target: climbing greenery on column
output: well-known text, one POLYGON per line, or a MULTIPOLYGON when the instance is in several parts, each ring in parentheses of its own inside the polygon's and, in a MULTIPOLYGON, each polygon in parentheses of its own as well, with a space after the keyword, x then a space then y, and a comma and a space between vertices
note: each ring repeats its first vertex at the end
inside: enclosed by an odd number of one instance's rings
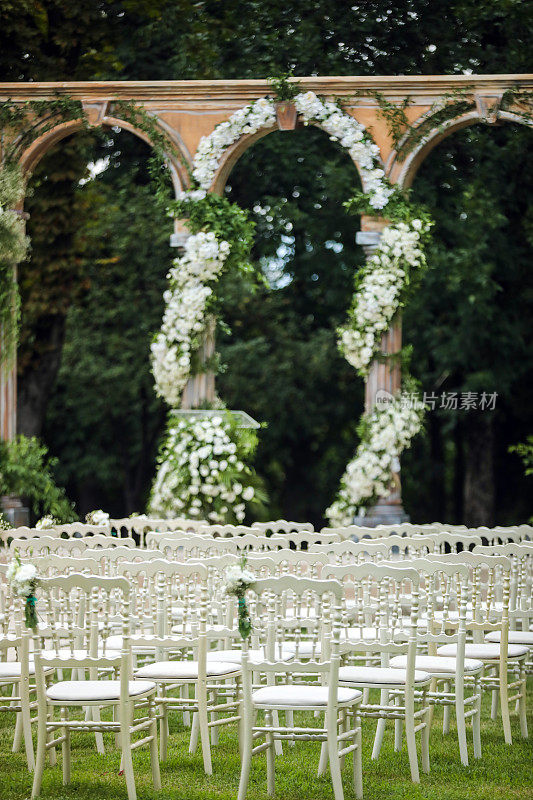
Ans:
POLYGON ((24 183, 19 166, 12 164, 0 164, 0 329, 1 333, 0 346, 0 368, 10 368, 16 348, 18 325, 20 310, 20 302, 15 273, 16 265, 25 258, 29 245, 29 241, 25 234, 25 225, 22 217, 15 208, 23 198, 24 190, 24 183))
POLYGON ((48 101, 28 101, 20 104, 7 101, 0 102, 0 327, 2 331, 2 340, 0 344, 0 366, 6 369, 12 362, 16 349, 20 308, 20 300, 15 271, 17 265, 25 258, 29 248, 29 239, 25 234, 25 224, 22 216, 15 208, 23 200, 25 189, 25 180, 19 165, 20 156, 36 139, 62 122, 78 118, 85 126, 86 120, 81 104, 66 96, 58 97, 48 101))

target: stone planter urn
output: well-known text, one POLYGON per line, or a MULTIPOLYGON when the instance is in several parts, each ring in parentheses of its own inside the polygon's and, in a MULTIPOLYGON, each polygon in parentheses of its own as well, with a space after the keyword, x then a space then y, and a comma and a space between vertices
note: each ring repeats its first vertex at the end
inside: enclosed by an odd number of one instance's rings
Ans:
POLYGON ((0 497, 0 509, 10 524, 14 527, 26 526, 29 525, 29 509, 23 506, 21 499, 16 495, 4 495, 0 497))
POLYGON ((278 128, 281 130, 294 130, 297 123, 297 112, 295 104, 291 101, 282 101, 275 104, 278 128))

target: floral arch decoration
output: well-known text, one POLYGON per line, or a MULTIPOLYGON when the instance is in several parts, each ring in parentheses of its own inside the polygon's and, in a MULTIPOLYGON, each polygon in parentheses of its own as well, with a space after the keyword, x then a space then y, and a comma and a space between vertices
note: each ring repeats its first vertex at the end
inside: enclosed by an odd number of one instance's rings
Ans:
MULTIPOLYGON (((187 423, 176 414, 215 301, 218 278, 239 256, 242 268, 247 262, 252 239, 244 211, 211 191, 226 154, 240 139, 274 127, 276 120, 275 100, 264 96, 235 113, 201 140, 193 163, 191 188, 183 192, 169 210, 169 216, 186 220, 191 233, 169 273, 162 326, 150 346, 156 392, 171 407, 168 436, 162 447, 151 498, 151 510, 166 514, 205 514, 211 521, 244 520, 246 503, 260 500, 256 476, 243 457, 254 449, 249 437, 238 458, 240 435, 234 423, 221 413, 212 424, 209 419, 187 423)), ((425 267, 424 246, 431 224, 427 215, 418 211, 385 177, 379 149, 363 125, 336 104, 322 99, 310 91, 295 96, 295 107, 304 125, 317 124, 344 147, 358 168, 363 188, 349 204, 357 212, 386 215, 388 222, 377 249, 356 277, 355 290, 346 323, 338 330, 339 349, 362 377, 367 377, 372 360, 379 354, 381 339, 404 302, 417 274, 425 267)), ((424 407, 405 402, 401 393, 385 408, 376 407, 362 416, 360 443, 342 478, 337 497, 325 514, 333 525, 350 524, 354 516, 378 498, 389 495, 399 456, 422 426, 424 407)))

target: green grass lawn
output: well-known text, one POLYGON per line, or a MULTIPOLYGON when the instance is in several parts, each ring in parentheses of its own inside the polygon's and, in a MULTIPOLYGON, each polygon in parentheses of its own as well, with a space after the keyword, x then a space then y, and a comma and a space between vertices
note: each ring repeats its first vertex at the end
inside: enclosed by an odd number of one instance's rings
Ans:
MULTIPOLYGON (((449 735, 442 736, 442 709, 435 712, 430 744, 431 770, 429 775, 421 774, 421 784, 413 785, 410 779, 406 748, 395 754, 393 747, 393 726, 391 722, 378 762, 370 759, 375 721, 363 721, 363 775, 365 800, 398 800, 402 798, 432 800, 524 800, 533 798, 533 748, 530 740, 521 740, 516 716, 512 717, 513 746, 505 746, 500 720, 491 722, 487 697, 483 706, 482 736, 483 758, 473 763, 470 728, 468 732, 471 767, 460 765, 456 733, 453 721, 449 735)), ((139 800, 235 800, 237 792, 240 768, 236 730, 234 726, 221 729, 220 744, 212 748, 214 775, 204 776, 200 749, 192 756, 188 754, 188 733, 175 715, 172 720, 168 759, 161 767, 162 790, 157 792, 152 789, 148 748, 143 748, 134 753, 134 766, 139 800)), ((93 735, 79 734, 72 737, 72 783, 66 788, 62 784, 60 751, 57 766, 45 768, 41 797, 53 800, 126 800, 125 779, 119 775, 119 754, 107 736, 106 755, 97 755, 93 735)), ((301 743, 292 748, 284 747, 284 755, 276 759, 276 796, 288 800, 330 800, 333 796, 329 776, 316 778, 320 747, 319 743, 301 743)), ((0 800, 23 800, 29 797, 31 784, 23 753, 11 754, 13 715, 0 713, 0 800)), ((253 759, 248 800, 267 800, 265 757, 263 753, 253 759)), ((346 798, 354 798, 351 780, 351 759, 347 759, 343 777, 346 798)), ((533 680, 529 680, 529 711, 533 710, 533 680)), ((533 736, 533 715, 529 713, 529 726, 533 736)))

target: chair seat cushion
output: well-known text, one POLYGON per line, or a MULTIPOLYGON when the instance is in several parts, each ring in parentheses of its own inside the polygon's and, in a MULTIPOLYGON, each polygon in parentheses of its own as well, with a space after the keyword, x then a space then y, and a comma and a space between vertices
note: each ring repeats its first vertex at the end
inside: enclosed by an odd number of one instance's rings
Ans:
MULTIPOLYGON (((18 679, 21 675, 21 663, 16 661, 9 661, 7 662, 0 662, 0 680, 8 680, 11 678, 18 679)), ((33 660, 29 660, 29 675, 35 675, 35 668, 33 660)), ((54 667, 44 667, 45 671, 47 674, 54 671, 54 667)))
MULTIPOLYGON (((252 697, 254 705, 262 706, 297 707, 306 707, 327 706, 329 687, 320 686, 280 685, 260 688, 253 693, 252 697)), ((357 690, 339 687, 338 692, 338 704, 350 704, 362 698, 362 693, 357 690)))
MULTIPOLYGON (((510 644, 517 644, 527 646, 533 646, 533 631, 509 631, 508 638, 510 644)), ((492 643, 501 641, 501 631, 491 631, 485 636, 485 640, 492 643)))
MULTIPOLYGON (((158 681, 161 680, 195 680, 198 676, 198 662, 194 661, 163 661, 145 665, 134 672, 136 677, 147 678, 158 681)), ((236 673, 240 675, 241 669, 239 663, 209 660, 207 664, 207 677, 222 677, 236 673)))
MULTIPOLYGON (((416 655, 415 668, 435 675, 444 674, 454 675, 456 671, 456 657, 432 656, 416 655)), ((468 658, 465 658, 464 665, 465 674, 478 672, 482 670, 483 666, 481 661, 468 658)), ((407 659, 407 655, 398 655, 390 659, 390 666, 394 668, 406 669, 407 659)))
MULTIPOLYGON (((88 701, 117 701, 120 696, 120 680, 98 680, 96 681, 62 681, 52 685, 46 692, 48 699, 55 701, 64 701, 68 704, 81 704, 88 701)), ((142 680, 134 680, 129 682, 129 697, 136 697, 155 690, 156 686, 152 681, 142 680)))
MULTIPOLYGON (((405 684, 406 674, 406 669, 395 668, 356 666, 340 667, 339 674, 339 681, 343 683, 366 684, 392 684, 397 685, 405 684)), ((415 670, 414 677, 415 684, 422 684, 430 680, 431 676, 427 672, 415 670)))
MULTIPOLYGON (((500 656, 500 647, 499 643, 484 642, 482 643, 467 643, 465 647, 465 656, 476 659, 484 660, 498 660, 500 656)), ((521 657, 527 654, 528 648, 524 646, 515 644, 508 644, 508 658, 516 658, 521 657)), ((457 644, 449 644, 441 646, 437 650, 437 654, 445 656, 456 656, 457 644)))

